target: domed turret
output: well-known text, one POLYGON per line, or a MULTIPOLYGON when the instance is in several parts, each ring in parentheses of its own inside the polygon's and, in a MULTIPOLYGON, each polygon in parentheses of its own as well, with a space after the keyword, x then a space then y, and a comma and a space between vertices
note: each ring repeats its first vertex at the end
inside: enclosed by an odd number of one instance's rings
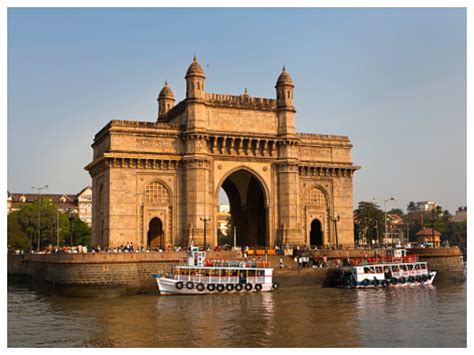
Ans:
POLYGON ((189 99, 204 98, 204 85, 205 75, 203 70, 200 64, 198 63, 196 55, 195 55, 192 63, 189 67, 186 73, 185 79, 187 84, 186 97, 189 99))
POLYGON ((204 72, 200 64, 198 63, 196 55, 194 55, 193 61, 191 65, 189 67, 186 73, 186 78, 190 77, 191 76, 195 76, 202 77, 204 80, 205 78, 204 72))
POLYGON ((286 68, 287 67, 283 66, 282 72, 279 77, 277 81, 276 87, 285 85, 288 86, 294 87, 294 84, 292 79, 288 72, 287 73, 286 68))
POLYGON ((159 94, 157 101, 158 101, 158 118, 163 118, 166 114, 174 105, 175 100, 174 95, 171 89, 168 85, 167 81, 166 81, 164 86, 160 93, 159 94))
POLYGON ((277 100, 279 108, 289 108, 294 109, 294 102, 293 98, 294 84, 292 79, 286 69, 284 65, 282 71, 278 79, 275 87, 277 91, 277 100))

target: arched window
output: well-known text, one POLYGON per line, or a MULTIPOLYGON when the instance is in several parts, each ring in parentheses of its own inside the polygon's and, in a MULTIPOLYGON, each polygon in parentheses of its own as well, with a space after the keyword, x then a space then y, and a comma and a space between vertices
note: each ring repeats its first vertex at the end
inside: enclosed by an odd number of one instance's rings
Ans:
POLYGON ((164 205, 170 205, 170 196, 168 191, 165 186, 161 183, 157 181, 154 181, 146 186, 144 193, 144 202, 149 203, 164 205))

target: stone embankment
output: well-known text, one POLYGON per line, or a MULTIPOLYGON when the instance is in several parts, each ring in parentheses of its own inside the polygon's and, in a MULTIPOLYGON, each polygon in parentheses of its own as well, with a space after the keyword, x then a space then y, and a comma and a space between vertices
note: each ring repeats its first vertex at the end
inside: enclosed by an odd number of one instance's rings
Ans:
MULTIPOLYGON (((76 296, 112 296, 145 293, 158 294, 157 286, 152 274, 166 272, 172 266, 185 261, 186 252, 155 253, 99 253, 77 254, 42 254, 8 255, 8 273, 9 279, 26 278, 33 287, 42 291, 61 295, 76 296)), ((290 256, 282 257, 285 268, 279 269, 280 256, 269 256, 268 259, 275 269, 274 280, 283 286, 298 285, 324 285, 332 275, 336 259, 363 257, 366 253, 370 257, 376 253, 372 250, 320 250, 311 252, 321 256, 327 255, 329 268, 306 268, 300 269, 290 256)), ((464 280, 462 254, 458 248, 438 248, 413 250, 419 257, 419 261, 428 261, 430 269, 438 270, 438 280, 464 280)), ((237 252, 226 251, 224 252, 209 252, 207 257, 215 259, 241 259, 241 254, 237 252)))

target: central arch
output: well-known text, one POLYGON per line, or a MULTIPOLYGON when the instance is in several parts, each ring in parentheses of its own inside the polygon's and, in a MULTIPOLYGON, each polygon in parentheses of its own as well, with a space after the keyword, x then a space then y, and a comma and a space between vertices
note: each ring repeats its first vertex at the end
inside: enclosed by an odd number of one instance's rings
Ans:
POLYGON ((267 196, 265 188, 260 179, 252 172, 246 169, 241 168, 233 172, 226 177, 221 184, 217 192, 222 188, 228 197, 230 210, 230 219, 229 224, 233 235, 235 227, 236 240, 236 244, 240 246, 268 246, 268 224, 267 201, 267 196))

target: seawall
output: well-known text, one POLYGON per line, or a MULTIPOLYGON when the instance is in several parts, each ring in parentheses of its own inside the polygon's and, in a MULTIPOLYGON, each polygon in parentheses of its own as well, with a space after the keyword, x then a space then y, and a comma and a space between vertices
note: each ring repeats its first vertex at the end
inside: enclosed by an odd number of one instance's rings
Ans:
MULTIPOLYGON (((156 282, 152 274, 165 272, 186 258, 186 252, 182 252, 146 253, 99 253, 77 254, 42 254, 8 255, 8 274, 9 280, 26 279, 33 288, 44 292, 61 295, 81 297, 104 296, 115 296, 145 293, 158 294, 156 282)), ((327 256, 330 267, 314 269, 310 268, 299 269, 290 256, 283 257, 285 269, 278 269, 279 257, 273 256, 269 258, 275 268, 274 280, 282 286, 311 285, 323 285, 327 283, 333 273, 336 259, 361 257, 365 254, 372 256, 375 252, 360 250, 318 250, 316 253, 327 256)), ((462 254, 458 248, 437 248, 431 249, 411 250, 417 254, 420 261, 428 261, 430 269, 438 270, 437 280, 464 281, 465 277, 463 270, 462 254)), ((224 251, 222 252, 209 252, 207 257, 217 259, 238 259, 242 257, 239 252, 224 251)))

